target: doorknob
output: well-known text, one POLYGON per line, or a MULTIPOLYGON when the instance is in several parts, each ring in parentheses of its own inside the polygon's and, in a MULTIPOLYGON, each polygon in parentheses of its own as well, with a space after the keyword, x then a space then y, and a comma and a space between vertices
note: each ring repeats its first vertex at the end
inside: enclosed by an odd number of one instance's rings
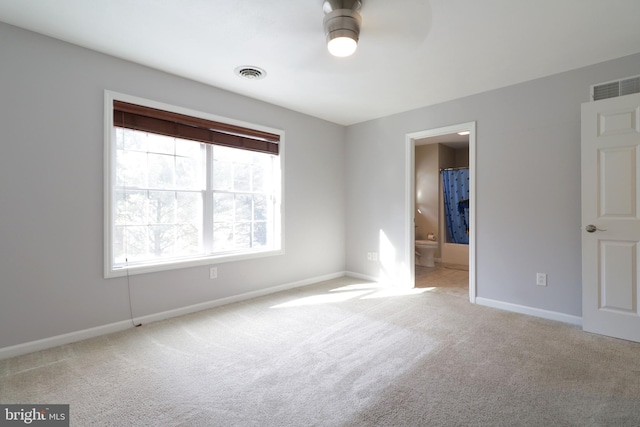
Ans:
POLYGON ((585 227, 585 230, 590 233, 592 233, 596 231, 606 231, 606 229, 601 229, 597 227, 594 225, 590 224, 585 227))

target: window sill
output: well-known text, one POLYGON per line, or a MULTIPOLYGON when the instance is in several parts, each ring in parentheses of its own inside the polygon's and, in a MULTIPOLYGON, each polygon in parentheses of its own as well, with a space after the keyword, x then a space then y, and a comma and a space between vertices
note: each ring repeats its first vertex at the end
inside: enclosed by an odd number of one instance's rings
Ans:
POLYGON ((163 262, 139 264, 126 267, 127 266, 113 268, 110 266, 106 266, 104 277, 106 279, 133 275, 150 273, 208 265, 261 258, 265 257, 282 255, 286 252, 282 249, 260 251, 218 255, 167 261, 163 262))

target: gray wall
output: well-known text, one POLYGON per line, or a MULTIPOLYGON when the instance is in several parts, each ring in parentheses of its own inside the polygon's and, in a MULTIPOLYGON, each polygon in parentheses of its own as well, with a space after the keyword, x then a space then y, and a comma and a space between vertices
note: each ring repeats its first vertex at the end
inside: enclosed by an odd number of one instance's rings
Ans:
MULTIPOLYGON (((429 233, 433 233, 441 242, 439 227, 440 200, 439 181, 439 153, 441 148, 440 144, 428 144, 424 145, 416 146, 415 153, 415 207, 414 211, 415 219, 415 240, 422 240, 426 239, 429 233)), ((438 249, 435 253, 435 258, 440 258, 440 252, 438 249)))
POLYGON ((103 91, 108 89, 235 119, 284 130, 286 139, 285 190, 285 255, 218 265, 218 280, 209 280, 208 266, 132 276, 130 280, 134 315, 140 316, 345 271, 344 127, 97 53, 0 23, 0 121, 2 154, 0 162, 0 348, 126 320, 129 316, 126 278, 103 279, 103 91))
POLYGON ((407 262, 402 255, 413 244, 404 240, 410 215, 405 206, 405 134, 464 122, 477 121, 477 288, 481 297, 579 316, 581 311, 580 242, 580 103, 588 99, 588 85, 639 73, 640 54, 458 100, 360 124, 346 128, 54 40, 0 23, 0 121, 2 154, 0 158, 0 348, 126 320, 129 316, 126 278, 103 279, 103 90, 109 89, 286 131, 285 255, 219 265, 219 279, 210 281, 207 266, 130 277, 135 316, 142 316, 347 270, 365 275, 397 274, 407 262), (383 232, 395 253, 392 265, 367 261, 366 252, 379 251, 383 232), (548 273, 548 288, 535 287, 535 272, 548 273))
POLYGON ((590 84, 636 75, 640 69, 640 54, 604 63, 352 126, 347 130, 347 270, 377 277, 381 265, 368 261, 365 254, 378 248, 381 229, 396 250, 395 267, 384 269, 400 272, 409 261, 403 258, 407 244, 404 230, 408 225, 405 203, 405 134, 473 121, 477 121, 477 296, 485 298, 573 315, 581 317, 580 103, 588 101, 590 84), (548 273, 548 287, 536 287, 535 272, 548 273))

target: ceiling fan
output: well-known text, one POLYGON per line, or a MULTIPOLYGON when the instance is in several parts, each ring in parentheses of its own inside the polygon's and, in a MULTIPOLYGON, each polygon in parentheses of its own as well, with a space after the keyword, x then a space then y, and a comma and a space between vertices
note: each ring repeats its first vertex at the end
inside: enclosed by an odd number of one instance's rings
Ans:
POLYGON ((323 5, 323 11, 325 15, 323 22, 324 29, 327 40, 327 47, 329 51, 333 56, 344 57, 352 55, 357 48, 357 44, 359 37, 361 21, 361 17, 359 13, 362 6, 362 0, 324 0, 323 5))
POLYGON ((428 2, 412 0, 407 0, 391 2, 380 0, 323 0, 322 9, 324 13, 323 25, 329 52, 333 55, 339 57, 351 56, 357 49, 362 27, 363 42, 371 46, 375 46, 377 52, 381 52, 402 49, 420 44, 424 41, 431 25, 431 16, 428 2))

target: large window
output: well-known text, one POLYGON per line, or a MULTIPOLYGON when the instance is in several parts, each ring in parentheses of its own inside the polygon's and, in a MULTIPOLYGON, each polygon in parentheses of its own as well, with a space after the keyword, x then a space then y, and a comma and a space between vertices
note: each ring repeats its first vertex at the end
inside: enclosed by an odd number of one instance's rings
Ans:
POLYGON ((282 135, 277 131, 232 123, 204 114, 107 92, 106 173, 106 220, 105 229, 106 277, 127 273, 144 272, 281 253, 281 178, 282 135))

